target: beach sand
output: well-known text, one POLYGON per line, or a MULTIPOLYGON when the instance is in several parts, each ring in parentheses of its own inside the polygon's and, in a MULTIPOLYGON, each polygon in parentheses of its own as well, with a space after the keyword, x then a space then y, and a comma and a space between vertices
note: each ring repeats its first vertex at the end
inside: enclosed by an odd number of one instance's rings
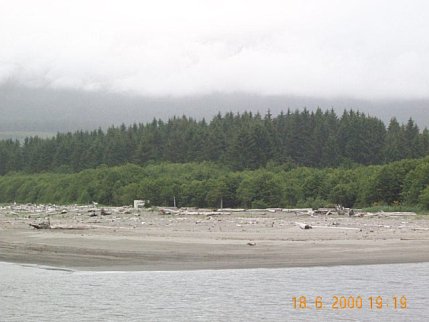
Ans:
POLYGON ((107 216, 93 216, 83 207, 68 207, 61 213, 60 209, 45 211, 29 207, 19 211, 10 207, 4 207, 0 212, 0 261, 38 264, 82 270, 177 270, 296 267, 338 265, 379 264, 419 262, 429 262, 429 216, 390 216, 386 213, 369 217, 327 216, 314 216, 277 212, 239 212, 228 215, 165 215, 157 211, 135 210, 128 208, 107 208, 107 216), (49 216, 52 227, 61 229, 33 229, 29 224, 43 221, 49 216), (311 224, 313 229, 301 229, 296 222, 311 224))

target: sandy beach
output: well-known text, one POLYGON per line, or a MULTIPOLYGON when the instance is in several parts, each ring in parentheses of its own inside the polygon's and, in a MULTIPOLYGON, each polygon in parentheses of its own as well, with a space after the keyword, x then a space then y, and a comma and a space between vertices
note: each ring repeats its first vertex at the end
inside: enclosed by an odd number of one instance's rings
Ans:
POLYGON ((207 215, 190 212, 183 214, 166 214, 160 211, 138 210, 129 207, 105 208, 102 216, 100 208, 77 206, 60 207, 56 206, 4 206, 0 211, 0 261, 38 264, 84 270, 173 270, 292 267, 305 266, 376 264, 422 262, 429 262, 429 218, 425 216, 382 213, 359 217, 332 215, 304 215, 300 213, 277 211, 244 211, 227 214, 207 215), (49 219, 52 229, 36 229, 28 225, 45 222, 49 219), (299 228, 302 223, 310 225, 312 229, 299 228))

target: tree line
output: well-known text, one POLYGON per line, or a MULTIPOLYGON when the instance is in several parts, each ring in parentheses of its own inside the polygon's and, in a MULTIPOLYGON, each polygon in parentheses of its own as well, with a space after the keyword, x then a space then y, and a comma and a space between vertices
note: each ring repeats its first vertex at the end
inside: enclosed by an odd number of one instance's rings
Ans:
POLYGON ((370 165, 387 163, 408 158, 418 158, 429 154, 429 131, 425 128, 422 132, 411 118, 406 124, 399 124, 396 119, 392 119, 387 127, 381 120, 352 110, 346 111, 339 117, 333 110, 323 111, 319 109, 313 112, 305 109, 301 111, 289 111, 273 117, 269 112, 264 116, 247 112, 240 114, 229 113, 216 115, 210 122, 184 117, 175 117, 167 121, 157 120, 144 124, 113 126, 105 130, 83 131, 60 133, 51 138, 28 137, 23 142, 8 140, 0 141, 0 175, 16 171, 24 171, 30 173, 49 171, 68 173, 94 168, 102 165, 113 166, 131 163, 140 165, 163 162, 183 163, 208 161, 223 165, 233 170, 257 169, 272 164, 290 163, 298 166, 315 167, 327 167, 350 166, 354 164, 370 165))
POLYGON ((289 164, 273 165, 253 170, 236 171, 212 162, 174 164, 170 163, 153 164, 142 166, 132 164, 110 167, 104 165, 94 169, 89 169, 76 173, 43 173, 35 174, 13 173, 0 177, 0 202, 43 203, 69 204, 74 203, 86 204, 94 201, 107 205, 131 205, 134 199, 150 200, 152 205, 161 206, 173 206, 175 200, 178 207, 188 206, 220 208, 221 201, 224 207, 250 207, 254 208, 277 207, 311 207, 315 208, 340 204, 349 207, 367 207, 381 205, 401 206, 424 209, 429 209, 429 157, 422 159, 401 160, 383 165, 359 166, 352 168, 324 168, 294 167, 289 164))

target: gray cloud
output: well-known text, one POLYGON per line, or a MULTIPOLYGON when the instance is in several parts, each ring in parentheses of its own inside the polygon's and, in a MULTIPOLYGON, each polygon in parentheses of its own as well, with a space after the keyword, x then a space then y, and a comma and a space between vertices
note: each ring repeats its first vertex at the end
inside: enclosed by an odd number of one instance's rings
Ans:
POLYGON ((233 1, 100 1, 29 1, 1 1, 0 22, 0 81, 13 80, 32 86, 66 87, 93 90, 101 89, 150 95, 190 95, 217 92, 248 92, 266 95, 301 95, 325 97, 384 98, 427 98, 429 94, 429 20, 424 16, 429 10, 429 3, 425 1, 384 1, 379 0, 341 1, 233 1))

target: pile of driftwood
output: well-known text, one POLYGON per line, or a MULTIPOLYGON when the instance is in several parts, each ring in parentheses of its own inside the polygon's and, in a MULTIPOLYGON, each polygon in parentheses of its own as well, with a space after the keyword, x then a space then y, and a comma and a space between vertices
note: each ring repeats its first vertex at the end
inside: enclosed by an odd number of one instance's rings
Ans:
POLYGON ((282 213, 296 215, 300 216, 301 215, 308 216, 321 215, 330 216, 328 215, 350 216, 361 217, 365 215, 365 213, 361 211, 356 211, 350 208, 346 208, 339 205, 334 208, 321 208, 314 210, 311 208, 298 208, 294 209, 284 208, 249 209, 234 209, 230 208, 214 209, 185 208, 177 208, 173 207, 167 208, 159 208, 159 212, 162 214, 177 215, 205 215, 209 216, 218 215, 229 215, 232 213, 258 213, 262 214, 271 213, 282 213))

